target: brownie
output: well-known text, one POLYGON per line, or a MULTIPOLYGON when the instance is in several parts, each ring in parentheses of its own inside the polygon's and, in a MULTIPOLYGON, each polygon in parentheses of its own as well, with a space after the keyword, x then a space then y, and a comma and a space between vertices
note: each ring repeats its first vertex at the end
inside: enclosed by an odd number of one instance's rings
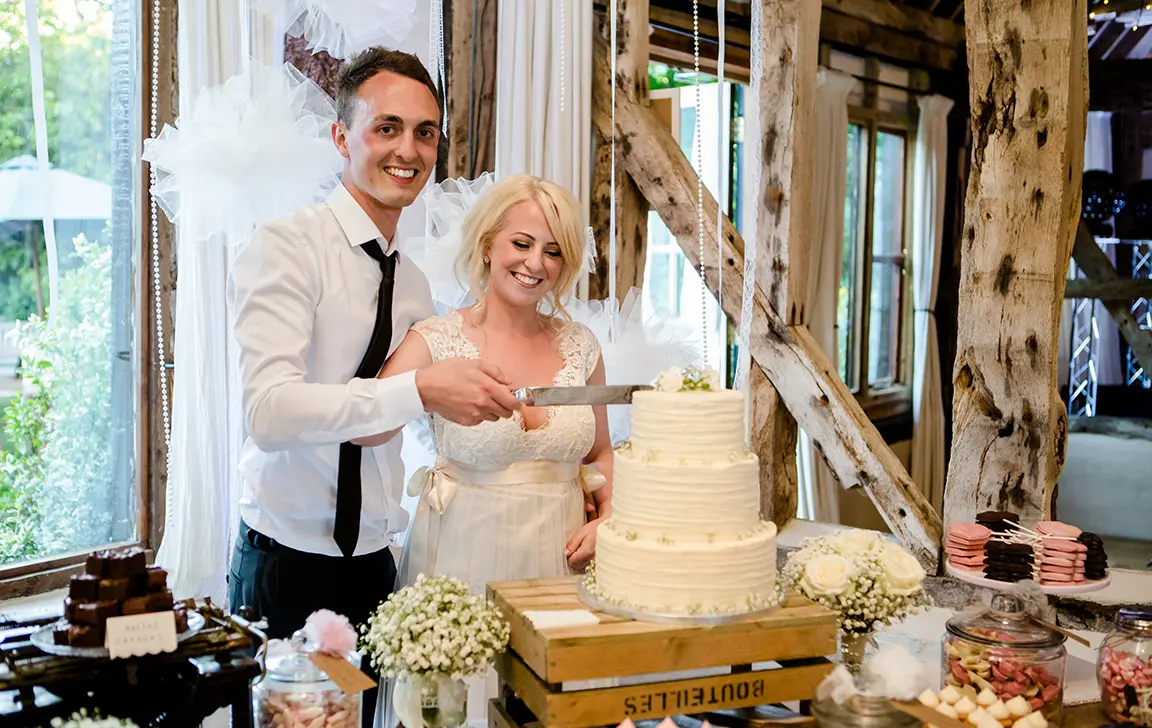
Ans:
POLYGON ((100 579, 98 601, 114 601, 119 602, 125 600, 129 595, 129 590, 131 582, 130 578, 107 578, 100 579))
POLYGON ((183 606, 175 606, 174 611, 176 630, 177 633, 185 633, 188 629, 188 610, 183 606))
POLYGON ((1019 554, 1034 555, 1034 548, 1028 544, 1014 543, 990 540, 985 546, 986 553, 991 554, 1019 554))
POLYGON ((57 645, 69 645, 70 624, 66 621, 62 620, 53 625, 52 631, 53 635, 53 643, 57 645))
POLYGON ((94 601, 98 599, 100 578, 89 574, 72 575, 70 582, 69 589, 69 597, 76 600, 85 601, 94 601))
POLYGON ((109 557, 105 576, 113 578, 123 578, 145 573, 146 569, 146 554, 144 550, 138 547, 131 547, 120 551, 112 552, 109 557))
POLYGON ((167 586, 167 571, 161 567, 155 566, 148 566, 146 573, 147 583, 149 592, 154 592, 163 591, 167 586))
POLYGON ((163 591, 147 595, 147 612, 171 611, 174 606, 174 600, 171 592, 166 589, 163 591))
POLYGON ((150 599, 148 595, 140 595, 142 596, 131 597, 123 601, 121 608, 121 613, 125 616, 143 614, 149 611, 148 607, 150 599))
POLYGON ((88 556, 86 562, 86 574, 96 577, 100 577, 111 576, 109 563, 111 559, 111 551, 103 550, 92 553, 88 556))
POLYGON ((74 647, 104 647, 104 628, 101 626, 77 625, 71 625, 69 632, 69 644, 74 647))
POLYGON ((74 622, 82 625, 103 626, 108 618, 120 615, 119 603, 112 601, 82 603, 77 605, 74 622))

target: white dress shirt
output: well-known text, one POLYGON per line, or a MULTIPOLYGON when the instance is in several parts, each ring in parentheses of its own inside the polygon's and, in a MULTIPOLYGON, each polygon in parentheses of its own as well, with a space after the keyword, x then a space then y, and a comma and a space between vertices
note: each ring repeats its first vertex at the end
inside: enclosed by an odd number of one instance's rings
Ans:
MULTIPOLYGON (((235 315, 234 332, 240 351, 244 411, 248 434, 238 466, 243 484, 239 513, 250 527, 293 549, 318 554, 341 555, 333 537, 340 442, 396 429, 425 412, 411 372, 381 380, 353 378, 373 332, 381 274, 380 265, 359 246, 373 238, 393 249, 345 187, 339 184, 325 202, 307 207, 287 218, 262 226, 238 254, 232 267, 229 294, 235 315)), ((363 497, 357 555, 384 549, 407 526, 408 516, 400 504, 403 487, 402 438, 399 434, 385 446, 363 449, 361 466, 363 497)), ((398 260, 392 308, 391 356, 413 323, 435 315, 427 280, 412 260, 398 260)))

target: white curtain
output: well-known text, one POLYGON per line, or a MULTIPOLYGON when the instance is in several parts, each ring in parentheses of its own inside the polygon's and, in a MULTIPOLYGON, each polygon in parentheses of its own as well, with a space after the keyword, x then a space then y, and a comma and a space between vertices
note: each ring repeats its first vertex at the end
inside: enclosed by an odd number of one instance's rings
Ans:
POLYGON ((498 9, 496 152, 495 172, 498 179, 520 172, 540 176, 567 188, 581 201, 587 216, 591 173, 591 127, 592 3, 579 0, 501 0, 498 9))
MULTIPOLYGON (((848 118, 847 99, 855 81, 851 77, 826 69, 819 69, 818 84, 813 201, 815 229, 811 244, 805 307, 808 312, 808 327, 816 341, 834 362, 837 356, 836 333, 837 304, 843 254, 844 205, 846 190, 848 118)), ((799 452, 799 517, 829 523, 839 522, 839 488, 837 480, 817 453, 806 433, 801 431, 798 444, 799 452)))
MULTIPOLYGON (((221 241, 208 241, 180 246, 178 230, 176 256, 179 273, 174 316, 172 419, 167 488, 165 533, 155 560, 170 571, 169 583, 177 598, 210 596, 219 604, 226 603, 226 571, 236 527, 239 486, 236 465, 243 436, 236 362, 226 298, 229 250, 221 241)), ((180 0, 178 40, 180 108, 190 108, 201 87, 217 85, 242 71, 247 56, 248 18, 243 4, 229 0, 180 0)))
POLYGON ((911 459, 911 477, 938 512, 942 512, 945 474, 944 416, 941 389, 941 369, 934 308, 937 295, 945 204, 947 157, 947 116, 954 104, 952 100, 934 95, 919 98, 919 119, 914 153, 912 198, 911 249, 913 284, 914 328, 914 360, 912 390, 913 433, 911 459))

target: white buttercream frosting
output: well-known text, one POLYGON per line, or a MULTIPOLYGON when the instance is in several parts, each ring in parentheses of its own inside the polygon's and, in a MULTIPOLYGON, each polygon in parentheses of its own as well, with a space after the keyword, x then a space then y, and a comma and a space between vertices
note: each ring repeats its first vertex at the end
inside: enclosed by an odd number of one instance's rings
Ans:
POLYGON ((745 398, 742 392, 724 391, 637 392, 633 400, 631 443, 615 453, 613 486, 613 517, 598 529, 594 591, 604 599, 639 611, 682 614, 728 614, 752 611, 774 601, 776 586, 776 527, 760 520, 759 458, 745 450, 745 398))

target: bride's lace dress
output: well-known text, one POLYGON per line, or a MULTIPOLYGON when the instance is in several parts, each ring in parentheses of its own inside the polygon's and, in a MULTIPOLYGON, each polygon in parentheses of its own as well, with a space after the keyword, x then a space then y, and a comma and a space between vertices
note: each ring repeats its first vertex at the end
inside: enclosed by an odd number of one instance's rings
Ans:
MULTIPOLYGON (((565 544, 585 522, 583 488, 603 479, 580 464, 593 445, 596 427, 592 408, 587 406, 549 407, 544 424, 527 431, 519 411, 512 418, 465 427, 432 414, 431 424, 437 457, 436 468, 418 471, 408 489, 421 488, 419 504, 400 563, 398 588, 412 583, 420 573, 449 575, 466 581, 474 593, 482 596, 489 581, 558 576, 571 573, 564 552, 565 544)), ((554 377, 554 386, 584 386, 600 358, 600 345, 588 327, 572 322, 557 333, 557 349, 564 364, 554 377)), ((479 348, 464 334, 462 315, 453 312, 420 322, 412 328, 424 337, 434 362, 454 357, 479 358, 479 348)), ((469 692, 469 723, 485 724, 487 703, 482 679, 469 692)))

